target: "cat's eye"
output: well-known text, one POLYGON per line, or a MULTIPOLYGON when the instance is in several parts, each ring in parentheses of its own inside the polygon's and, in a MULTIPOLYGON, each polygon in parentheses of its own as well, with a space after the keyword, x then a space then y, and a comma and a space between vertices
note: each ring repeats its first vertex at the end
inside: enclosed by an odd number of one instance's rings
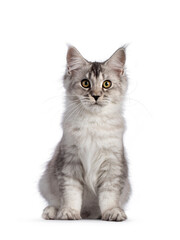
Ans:
POLYGON ((107 89, 111 87, 112 86, 112 82, 109 80, 105 80, 103 83, 103 88, 107 89))
POLYGON ((81 81, 81 85, 85 88, 89 88, 90 87, 90 83, 88 79, 84 79, 81 81))

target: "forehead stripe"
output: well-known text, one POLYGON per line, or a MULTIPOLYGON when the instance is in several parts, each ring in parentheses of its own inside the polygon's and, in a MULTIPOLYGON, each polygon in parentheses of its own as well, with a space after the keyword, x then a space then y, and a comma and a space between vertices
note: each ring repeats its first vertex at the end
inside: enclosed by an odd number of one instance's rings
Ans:
POLYGON ((101 68, 101 64, 97 62, 93 62, 92 65, 91 70, 90 68, 90 73, 93 72, 93 73, 96 78, 99 77, 100 73, 102 69, 101 68))

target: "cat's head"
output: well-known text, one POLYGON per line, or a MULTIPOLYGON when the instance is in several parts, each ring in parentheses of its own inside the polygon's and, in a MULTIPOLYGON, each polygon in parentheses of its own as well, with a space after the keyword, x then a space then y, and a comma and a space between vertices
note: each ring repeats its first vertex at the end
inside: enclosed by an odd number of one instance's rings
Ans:
POLYGON ((103 62, 90 62, 85 59, 79 52, 75 47, 70 46, 67 53, 67 67, 66 72, 64 78, 64 85, 67 92, 67 96, 71 99, 75 101, 79 100, 82 105, 88 110, 97 112, 105 106, 112 104, 119 104, 122 100, 127 88, 127 80, 126 75, 124 70, 126 57, 125 54, 125 47, 120 48, 107 60, 103 62))

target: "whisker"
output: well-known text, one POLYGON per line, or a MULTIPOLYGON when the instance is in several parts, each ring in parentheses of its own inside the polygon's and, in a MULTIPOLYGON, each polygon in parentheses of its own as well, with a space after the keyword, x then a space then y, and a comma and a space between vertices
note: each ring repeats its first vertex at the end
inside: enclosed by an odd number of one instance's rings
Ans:
POLYGON ((73 117, 73 114, 75 114, 77 110, 78 110, 81 105, 81 103, 79 103, 79 105, 78 103, 74 109, 69 109, 71 110, 68 114, 68 111, 66 115, 65 113, 65 117, 64 119, 65 123, 72 115, 73 117))
POLYGON ((138 100, 131 98, 127 97, 127 100, 132 101, 133 101, 137 104, 141 105, 146 111, 151 117, 152 115, 151 113, 144 104, 138 100))

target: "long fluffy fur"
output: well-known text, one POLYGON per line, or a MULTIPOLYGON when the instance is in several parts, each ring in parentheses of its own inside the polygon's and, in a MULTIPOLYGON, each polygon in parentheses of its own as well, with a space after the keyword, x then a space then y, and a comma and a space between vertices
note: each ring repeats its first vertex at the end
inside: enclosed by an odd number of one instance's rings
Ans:
POLYGON ((123 101, 127 87, 127 80, 126 76, 122 71, 125 61, 125 54, 122 48, 116 51, 114 55, 110 59, 103 63, 93 63, 86 61, 74 47, 70 47, 67 56, 67 70, 64 77, 64 84, 67 93, 66 100, 66 109, 64 115, 62 124, 63 130, 63 136, 60 142, 57 146, 53 156, 46 169, 39 183, 39 188, 42 195, 48 202, 48 206, 43 212, 44 219, 60 219, 101 218, 104 220, 112 220, 121 221, 127 219, 123 209, 129 197, 130 191, 130 186, 128 178, 128 168, 123 145, 123 137, 125 126, 125 121, 122 114, 123 101), (81 80, 85 78, 90 80, 91 85, 91 89, 83 89, 81 85, 81 80), (106 90, 102 89, 102 82, 108 79, 112 80, 112 88, 106 90), (98 104, 95 104, 93 96, 99 94, 98 104), (114 70, 109 62, 110 60, 116 68, 120 66, 120 71, 114 70))

